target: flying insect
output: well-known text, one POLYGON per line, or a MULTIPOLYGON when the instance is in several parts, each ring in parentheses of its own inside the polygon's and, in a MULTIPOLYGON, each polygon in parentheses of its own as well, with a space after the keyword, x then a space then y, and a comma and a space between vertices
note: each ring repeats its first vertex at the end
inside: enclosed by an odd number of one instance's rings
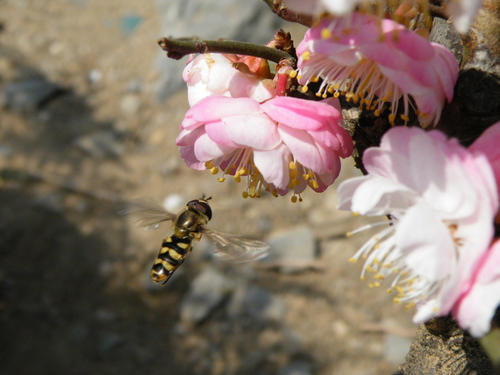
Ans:
POLYGON ((160 249, 151 269, 151 277, 154 282, 165 284, 185 260, 192 250, 192 241, 201 239, 204 234, 215 246, 214 252, 218 257, 228 261, 241 262, 256 260, 266 256, 270 246, 264 242, 250 239, 240 236, 221 232, 205 227, 212 217, 212 211, 208 201, 212 198, 203 196, 202 198, 189 201, 181 212, 176 215, 159 207, 152 207, 142 208, 136 213, 140 214, 142 224, 148 226, 158 226, 159 222, 172 221, 174 233, 163 239, 160 249))

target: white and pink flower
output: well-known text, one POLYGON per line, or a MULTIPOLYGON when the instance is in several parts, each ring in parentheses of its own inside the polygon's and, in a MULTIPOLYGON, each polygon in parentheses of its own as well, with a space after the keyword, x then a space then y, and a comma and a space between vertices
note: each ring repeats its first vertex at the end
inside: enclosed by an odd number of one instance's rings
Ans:
POLYGON ((491 247, 483 256, 477 266, 472 279, 469 284, 465 286, 465 291, 454 305, 452 312, 453 315, 461 327, 468 330, 474 337, 481 337, 490 331, 491 321, 500 302, 500 240, 496 240, 491 247))
MULTIPOLYGON (((340 170, 340 157, 347 157, 351 155, 353 148, 352 140, 348 132, 341 126, 342 118, 339 110, 330 104, 289 97, 275 97, 262 104, 251 98, 229 98, 221 96, 210 96, 197 103, 188 110, 180 127, 182 131, 177 138, 177 144, 180 148, 181 155, 189 167, 200 170, 208 168, 214 175, 221 169, 225 175, 232 175, 238 183, 242 176, 247 176, 248 184, 243 196, 258 197, 263 190, 269 190, 275 195, 284 195, 290 190, 295 191, 292 200, 296 200, 295 194, 302 192, 307 185, 319 192, 324 190, 333 183, 340 170)), ((223 182, 224 177, 218 179, 223 182)))
POLYGON ((500 195, 500 121, 494 124, 484 131, 481 135, 470 147, 471 151, 483 153, 488 159, 493 170, 495 176, 498 192, 499 197, 500 195))
POLYGON ((437 131, 425 132, 418 128, 395 127, 384 135, 380 146, 367 149, 363 156, 363 162, 368 174, 345 181, 338 187, 339 209, 350 210, 367 216, 386 215, 391 219, 377 224, 387 226, 358 250, 353 260, 366 259, 363 269, 363 276, 368 272, 373 272, 377 287, 383 278, 394 277, 389 291, 396 294, 394 301, 416 306, 415 323, 423 322, 433 317, 448 314, 464 291, 464 286, 472 283, 474 272, 480 265, 490 245, 494 232, 493 222, 498 208, 498 198, 496 184, 490 164, 483 154, 467 150, 454 139, 447 139, 445 135, 437 131))
POLYGON ((251 67, 243 63, 238 63, 230 59, 222 54, 211 53, 199 55, 192 59, 185 68, 183 74, 183 78, 188 87, 188 99, 190 106, 192 106, 206 97, 213 95, 220 95, 228 97, 248 97, 261 102, 274 96, 274 84, 272 80, 251 71, 251 67))
POLYGON ((297 47, 299 76, 299 82, 307 90, 309 84, 322 80, 316 95, 325 97, 330 94, 336 96, 341 95, 374 111, 376 115, 380 115, 384 108, 385 103, 389 103, 389 119, 392 124, 399 122, 406 124, 409 120, 410 107, 414 107, 422 126, 436 125, 446 100, 451 101, 453 97, 454 86, 458 75, 458 64, 452 53, 443 46, 431 42, 390 19, 381 19, 371 15, 356 13, 351 16, 333 19, 327 18, 308 30, 303 40, 297 47))

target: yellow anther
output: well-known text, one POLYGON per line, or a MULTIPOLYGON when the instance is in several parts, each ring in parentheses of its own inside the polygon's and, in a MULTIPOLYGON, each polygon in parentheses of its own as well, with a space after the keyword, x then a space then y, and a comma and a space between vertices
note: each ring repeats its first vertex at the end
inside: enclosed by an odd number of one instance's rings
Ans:
POLYGON ((319 81, 319 77, 315 75, 313 76, 312 76, 310 80, 311 82, 316 83, 319 81))
POLYGON ((317 97, 321 97, 322 96, 320 92, 316 92, 315 95, 317 97))
POLYGON ((305 85, 303 86, 302 86, 300 90, 301 90, 302 93, 307 93, 308 91, 308 87, 309 86, 305 85))
POLYGON ((239 175, 235 175, 234 178, 235 182, 239 183, 241 180, 240 176, 239 175))
POLYGON ((310 59, 310 55, 311 55, 310 51, 305 51, 301 56, 301 58, 305 61, 309 60, 310 59))
POLYGON ((205 163, 205 167, 208 169, 210 169, 214 167, 213 163, 210 161, 206 162, 205 163))
POLYGON ((381 283, 377 281, 377 282, 374 283, 375 288, 376 287, 380 287, 381 283))
POLYGON ((294 203, 298 202, 297 201, 297 198, 294 194, 291 198, 291 202, 294 203))
POLYGON ((387 291, 388 294, 391 294, 392 293, 392 289, 390 288, 388 288, 387 291))
POLYGON ((365 270, 368 272, 373 272, 373 268, 372 267, 368 265, 368 266, 365 267, 365 270))
POLYGON ((365 278, 364 276, 360 276, 360 280, 362 281, 366 279, 365 278))
MULTIPOLYGON (((352 232, 347 232, 346 235, 346 237, 350 238, 350 236, 351 238, 353 234, 352 233, 352 232)), ((351 259, 353 259, 352 257, 351 259)))
POLYGON ((383 280, 385 277, 383 274, 379 273, 375 275, 375 279, 379 280, 383 280))
POLYGON ((408 122, 410 119, 407 115, 401 114, 400 116, 402 120, 408 122))
POLYGON ((333 94, 335 90, 334 90, 333 86, 329 86, 327 90, 329 92, 327 93, 333 94))
POLYGON ((220 171, 219 170, 217 167, 213 167, 210 169, 210 173, 212 174, 216 174, 220 171))
POLYGON ((352 213, 353 216, 359 216, 359 213, 354 211, 352 213))
POLYGON ((242 197, 246 199, 247 197, 248 199, 248 192, 244 191, 243 193, 242 191, 242 197))
POLYGON ((388 119, 391 125, 394 125, 396 116, 395 114, 391 113, 388 117, 388 119))
POLYGON ((296 70, 290 70, 288 74, 290 78, 294 78, 297 77, 298 74, 296 70))
POLYGON ((217 180, 220 182, 224 182, 225 180, 225 178, 223 177, 219 177, 217 180))
POLYGON ((326 28, 322 29, 321 33, 321 37, 324 39, 328 39, 330 38, 332 34, 330 30, 326 28))
POLYGON ((297 80, 299 80, 300 81, 302 77, 302 75, 298 74, 297 75, 297 80))
POLYGON ((401 300, 399 298, 395 297, 394 299, 393 297, 393 302, 397 304, 400 304, 401 302, 401 300))
POLYGON ((378 109, 374 111, 374 115, 377 117, 378 117, 382 114, 381 113, 380 109, 378 109))
POLYGON ((433 307, 433 312, 438 313, 439 312, 439 308, 437 307, 433 307))
MULTIPOLYGON (((353 257, 352 257, 347 260, 351 263, 356 263, 357 261, 357 259, 353 257)), ((348 233, 349 235, 349 232, 348 233)))
POLYGON ((369 285, 368 283, 369 288, 374 288, 375 285, 374 284, 370 282, 369 285))

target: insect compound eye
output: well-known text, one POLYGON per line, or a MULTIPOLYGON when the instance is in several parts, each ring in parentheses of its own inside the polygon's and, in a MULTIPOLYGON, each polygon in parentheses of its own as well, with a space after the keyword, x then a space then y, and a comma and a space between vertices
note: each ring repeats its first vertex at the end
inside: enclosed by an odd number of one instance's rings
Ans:
POLYGON ((200 200, 192 200, 187 203, 187 207, 200 213, 206 216, 208 216, 207 217, 209 221, 212 217, 212 211, 210 207, 206 201, 200 200))

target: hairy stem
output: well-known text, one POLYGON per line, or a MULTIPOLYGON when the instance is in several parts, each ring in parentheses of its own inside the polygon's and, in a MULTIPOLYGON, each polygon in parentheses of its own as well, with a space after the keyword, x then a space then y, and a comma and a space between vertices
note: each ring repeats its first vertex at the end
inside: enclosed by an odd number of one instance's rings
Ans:
POLYGON ((169 38, 163 37, 158 42, 161 48, 167 52, 167 56, 174 59, 179 59, 191 53, 223 53, 243 55, 259 57, 278 63, 284 59, 289 60, 295 66, 295 58, 288 53, 284 51, 266 46, 243 42, 228 40, 204 40, 196 38, 169 38))

